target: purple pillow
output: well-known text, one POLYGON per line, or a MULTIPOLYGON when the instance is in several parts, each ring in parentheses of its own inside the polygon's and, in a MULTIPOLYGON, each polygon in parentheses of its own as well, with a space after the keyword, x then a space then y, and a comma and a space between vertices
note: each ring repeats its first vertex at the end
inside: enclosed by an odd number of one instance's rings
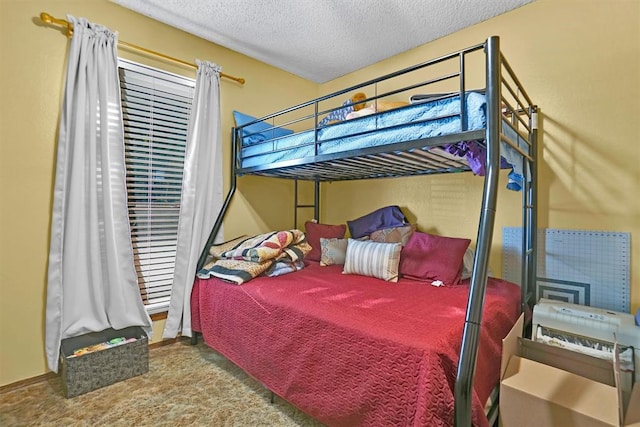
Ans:
POLYGON ((373 231, 381 230, 387 228, 403 226, 407 224, 407 219, 398 206, 393 205, 381 208, 361 217, 351 221, 347 221, 351 237, 356 239, 361 237, 370 235, 373 231))
POLYGON ((441 280, 445 285, 458 285, 460 281, 464 254, 470 243, 470 239, 448 237, 415 231, 411 236, 407 244, 402 250, 399 268, 400 274, 404 277, 416 280, 427 281, 441 280))

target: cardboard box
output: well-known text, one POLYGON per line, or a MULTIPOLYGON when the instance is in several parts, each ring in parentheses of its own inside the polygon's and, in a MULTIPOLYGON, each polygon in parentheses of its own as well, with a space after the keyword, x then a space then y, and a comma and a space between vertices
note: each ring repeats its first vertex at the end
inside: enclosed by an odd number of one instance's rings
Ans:
POLYGON ((62 340, 60 358, 61 374, 64 393, 67 398, 72 397, 148 372, 148 339, 141 327, 130 327, 118 330, 108 329, 104 331, 91 333, 62 340), (75 350, 106 342, 120 337, 137 339, 131 342, 74 357, 73 356, 75 350))
POLYGON ((557 347, 522 339, 522 316, 503 342, 499 419, 502 426, 506 427, 543 426, 584 427, 623 426, 640 426, 640 385, 636 383, 631 393, 623 395, 620 385, 620 372, 614 369, 614 363, 557 347))

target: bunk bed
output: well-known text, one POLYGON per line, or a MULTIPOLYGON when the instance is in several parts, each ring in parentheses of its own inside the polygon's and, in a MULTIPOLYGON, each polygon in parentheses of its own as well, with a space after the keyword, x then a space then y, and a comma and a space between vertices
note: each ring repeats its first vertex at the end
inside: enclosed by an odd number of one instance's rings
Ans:
POLYGON ((327 425, 487 425, 495 419, 495 406, 488 415, 483 410, 486 400, 499 383, 500 343, 520 313, 528 311, 535 277, 537 109, 502 54, 498 37, 490 37, 483 43, 382 76, 241 125, 232 129, 231 186, 198 263, 198 271, 204 266, 236 189, 238 176, 251 175, 296 179, 303 180, 314 182, 314 217, 318 219, 321 182, 463 172, 481 174, 484 184, 471 277, 456 286, 432 287, 402 277, 393 285, 368 277, 342 274, 340 266, 322 267, 309 260, 303 270, 276 278, 260 276, 238 287, 215 278, 196 278, 191 298, 193 341, 202 333, 205 343, 222 353, 274 392, 327 425), (506 168, 517 174, 522 194, 522 276, 520 286, 488 276, 488 262, 494 226, 500 170, 506 168), (346 120, 330 123, 322 119, 346 106, 352 113, 366 105, 370 114, 353 114, 346 120), (365 101, 341 102, 355 92, 367 94, 365 101), (395 107, 384 112, 380 105, 395 107), (481 85, 470 90, 472 81, 481 85))

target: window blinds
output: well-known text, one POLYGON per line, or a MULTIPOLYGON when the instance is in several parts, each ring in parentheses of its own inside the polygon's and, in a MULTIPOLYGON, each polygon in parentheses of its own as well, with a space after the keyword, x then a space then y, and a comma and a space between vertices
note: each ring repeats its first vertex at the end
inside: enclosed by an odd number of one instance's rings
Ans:
POLYGON ((129 217, 135 264, 142 298, 150 314, 166 311, 169 305, 175 262, 183 171, 188 123, 195 84, 194 80, 120 59, 119 68, 125 143, 126 181, 127 185, 129 217))

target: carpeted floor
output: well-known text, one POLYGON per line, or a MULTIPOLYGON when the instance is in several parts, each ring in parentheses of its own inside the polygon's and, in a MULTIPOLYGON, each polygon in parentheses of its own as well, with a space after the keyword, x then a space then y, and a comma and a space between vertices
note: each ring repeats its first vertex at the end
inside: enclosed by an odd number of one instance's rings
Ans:
POLYGON ((70 399, 64 398, 60 377, 0 394, 0 426, 188 426, 308 426, 317 427, 322 425, 278 397, 270 404, 271 395, 268 390, 218 353, 203 344, 191 346, 187 340, 181 340, 176 343, 151 350, 149 354, 149 372, 145 374, 70 399))

